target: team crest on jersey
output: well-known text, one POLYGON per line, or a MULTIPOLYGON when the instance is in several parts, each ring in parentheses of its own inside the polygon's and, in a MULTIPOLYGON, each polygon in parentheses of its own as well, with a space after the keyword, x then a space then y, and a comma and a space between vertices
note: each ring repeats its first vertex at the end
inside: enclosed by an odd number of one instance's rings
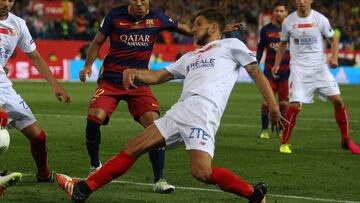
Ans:
POLYGON ((146 27, 150 28, 155 26, 154 20, 152 19, 146 19, 146 27))

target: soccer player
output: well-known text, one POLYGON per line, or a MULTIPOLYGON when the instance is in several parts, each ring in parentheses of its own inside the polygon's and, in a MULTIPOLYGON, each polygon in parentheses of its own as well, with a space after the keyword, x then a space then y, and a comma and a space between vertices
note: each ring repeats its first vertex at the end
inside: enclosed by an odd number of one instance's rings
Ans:
POLYGON ((352 140, 349 135, 349 124, 345 105, 342 99, 338 85, 334 78, 329 71, 326 63, 324 59, 323 40, 323 36, 327 38, 331 43, 331 56, 329 60, 330 67, 335 68, 338 66, 338 41, 334 35, 334 32, 330 25, 329 21, 325 16, 311 8, 312 0, 296 0, 297 10, 288 16, 283 22, 282 29, 281 42, 277 51, 275 64, 272 70, 274 78, 279 77, 280 63, 288 43, 290 43, 290 68, 291 72, 289 78, 289 101, 290 99, 289 109, 285 117, 288 122, 285 123, 280 150, 281 153, 292 153, 289 142, 291 136, 292 130, 296 123, 296 118, 301 109, 301 103, 313 103, 313 98, 316 92, 320 95, 323 100, 328 99, 333 104, 335 116, 342 138, 341 144, 344 149, 348 149, 355 154, 360 154, 360 149, 352 140))
MULTIPOLYGON (((110 49, 104 61, 103 66, 98 81, 98 86, 90 102, 88 113, 86 129, 86 144, 88 153, 90 157, 90 174, 97 170, 102 166, 99 158, 99 148, 101 140, 101 136, 100 125, 107 125, 112 114, 121 100, 127 101, 128 109, 135 121, 140 123, 145 128, 152 124, 159 116, 160 109, 157 101, 148 85, 139 83, 137 88, 131 91, 125 90, 122 85, 123 71, 129 68, 133 68, 148 69, 149 62, 154 44, 160 32, 164 30, 173 31, 188 35, 192 34, 190 27, 186 25, 175 22, 158 9, 150 9, 150 0, 130 0, 129 5, 115 8, 108 13, 103 21, 99 30, 89 48, 84 68, 79 75, 81 81, 85 81, 87 76, 91 76, 91 68, 92 64, 96 58, 101 47, 108 37, 110 38, 110 49)), ((163 178, 163 173, 165 154, 164 149, 154 149, 148 152, 152 165, 154 177, 154 192, 167 193, 174 191, 174 186, 168 184, 163 178)), ((227 30, 231 31, 236 28, 238 24, 229 24, 227 30)))
POLYGON ((219 167, 211 167, 212 159, 214 155, 215 135, 218 129, 226 104, 239 72, 240 66, 243 66, 255 81, 259 90, 268 104, 271 123, 275 125, 279 122, 281 116, 278 105, 267 80, 259 68, 254 54, 238 39, 232 38, 220 40, 225 24, 225 17, 214 9, 200 11, 197 15, 192 29, 194 33, 194 42, 202 47, 183 56, 173 64, 159 71, 154 71, 135 69, 124 70, 123 83, 125 89, 136 87, 138 83, 157 84, 174 79, 184 79, 184 87, 180 98, 163 117, 156 120, 139 135, 131 140, 122 151, 84 181, 79 181, 63 174, 57 174, 56 179, 58 183, 72 198, 73 202, 84 202, 90 194, 109 182, 125 173, 134 163, 139 156, 151 149, 167 146, 171 148, 184 142, 189 155, 192 176, 198 180, 208 184, 216 185, 225 191, 247 198, 252 203, 264 202, 267 186, 264 181, 252 186, 227 169, 219 167))
MULTIPOLYGON (((260 34, 260 40, 257 47, 257 52, 256 59, 260 62, 262 58, 265 47, 266 49, 266 55, 264 73, 270 84, 275 95, 277 92, 281 113, 284 117, 288 107, 288 78, 290 73, 289 66, 289 62, 290 58, 288 49, 285 54, 280 64, 280 68, 278 72, 278 78, 274 78, 272 75, 271 70, 274 65, 276 53, 276 51, 279 45, 281 33, 281 26, 283 21, 288 14, 287 5, 283 2, 278 1, 275 5, 274 3, 273 12, 273 17, 272 22, 266 25, 261 29, 260 34)), ((268 118, 268 106, 266 102, 263 102, 261 110, 261 119, 262 129, 260 137, 264 139, 270 139, 270 134, 268 128, 269 119, 268 118)), ((279 135, 281 138, 281 133, 279 135)))
POLYGON ((3 196, 5 191, 7 187, 14 185, 21 181, 22 175, 22 174, 18 172, 14 172, 2 171, 0 173, 0 197, 2 197, 3 196))
POLYGON ((37 50, 34 41, 31 36, 24 20, 16 16, 10 12, 15 0, 0 0, 0 35, 1 39, 0 46, 0 115, 1 127, 4 128, 9 124, 23 133, 27 137, 30 142, 31 152, 37 167, 36 177, 38 182, 50 182, 54 180, 53 176, 48 167, 48 161, 46 139, 46 135, 36 120, 30 108, 17 92, 13 89, 11 81, 7 77, 3 68, 15 49, 17 45, 25 52, 38 72, 44 77, 53 88, 53 92, 58 100, 63 100, 67 103, 70 103, 70 97, 64 89, 60 85, 53 76, 49 68, 37 50), (10 122, 8 124, 8 117, 10 122))

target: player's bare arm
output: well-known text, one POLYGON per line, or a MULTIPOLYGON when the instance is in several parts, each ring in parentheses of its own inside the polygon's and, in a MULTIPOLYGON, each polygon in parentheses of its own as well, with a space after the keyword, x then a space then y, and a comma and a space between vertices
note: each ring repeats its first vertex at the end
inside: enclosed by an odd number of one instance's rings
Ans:
POLYGON ((173 79, 174 78, 172 74, 168 71, 166 69, 162 69, 158 71, 154 71, 139 69, 126 69, 123 73, 123 87, 128 90, 132 88, 136 88, 136 85, 133 83, 136 81, 152 85, 153 84, 158 84, 166 82, 173 79))
POLYGON ((71 99, 67 92, 63 89, 56 79, 53 76, 48 66, 37 50, 34 51, 30 53, 27 53, 27 55, 30 59, 32 63, 37 70, 53 88, 53 91, 56 98, 60 101, 64 100, 67 104, 71 102, 71 99))
POLYGON ((335 69, 338 65, 338 59, 339 47, 339 43, 338 39, 334 36, 331 37, 327 39, 330 41, 331 45, 331 56, 329 60, 329 65, 330 67, 335 69))
POLYGON ((253 63, 249 64, 244 67, 251 77, 256 83, 257 87, 262 95, 264 99, 267 103, 269 107, 269 118, 272 124, 275 125, 280 122, 281 114, 279 108, 279 106, 272 91, 272 90, 268 81, 260 69, 257 63, 253 63))
POLYGON ((280 64, 283 57, 285 53, 287 45, 288 42, 282 41, 279 44, 279 45, 278 49, 276 53, 276 57, 275 61, 274 66, 271 71, 272 71, 272 74, 274 78, 278 78, 278 77, 277 73, 280 67, 280 64))
POLYGON ((80 80, 83 82, 87 81, 86 80, 86 76, 90 77, 92 75, 92 71, 91 68, 93 63, 97 57, 100 49, 103 44, 106 40, 106 38, 102 33, 98 32, 95 37, 93 41, 91 43, 88 50, 87 55, 85 62, 85 64, 83 70, 80 71, 79 76, 80 80))

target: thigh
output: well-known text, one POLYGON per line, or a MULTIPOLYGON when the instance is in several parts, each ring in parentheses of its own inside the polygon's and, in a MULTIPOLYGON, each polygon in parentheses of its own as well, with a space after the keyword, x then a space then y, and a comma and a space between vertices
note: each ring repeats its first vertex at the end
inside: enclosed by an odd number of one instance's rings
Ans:
POLYGON ((9 124, 14 127, 21 131, 22 130, 26 127, 31 125, 36 122, 36 120, 30 108, 26 103, 24 99, 19 95, 16 92, 12 87, 7 87, 5 88, 1 88, 1 101, 2 105, 6 110, 8 114, 9 118, 9 124))
POLYGON ((144 86, 131 91, 126 99, 128 106, 129 111, 133 117, 136 121, 140 121, 139 118, 145 113, 151 111, 160 114, 160 110, 158 102, 151 91, 150 87, 144 86))
POLYGON ((282 80, 278 82, 278 89, 277 89, 279 97, 279 101, 288 101, 289 99, 289 81, 287 80, 282 80))
POLYGON ((297 73, 292 71, 290 74, 289 81, 289 101, 292 102, 309 103, 313 103, 313 98, 315 94, 316 89, 317 89, 313 82, 306 81, 305 82, 303 78, 299 77, 298 77, 297 73))
POLYGON ((115 110, 120 100, 119 95, 121 95, 122 91, 123 90, 118 90, 114 87, 111 86, 111 84, 105 83, 100 83, 98 87, 95 91, 91 99, 90 100, 89 106, 89 110, 92 109, 99 109, 97 108, 103 109, 106 113, 109 118, 115 110))
POLYGON ((182 144, 183 144, 183 140, 179 133, 178 128, 178 127, 175 121, 170 118, 166 115, 154 121, 154 123, 164 138, 166 144, 166 148, 169 149, 173 149, 182 144))
POLYGON ((335 79, 331 73, 327 70, 324 70, 324 71, 318 74, 317 87, 318 85, 318 91, 321 99, 325 100, 327 97, 336 95, 340 95, 340 90, 338 85, 335 79))

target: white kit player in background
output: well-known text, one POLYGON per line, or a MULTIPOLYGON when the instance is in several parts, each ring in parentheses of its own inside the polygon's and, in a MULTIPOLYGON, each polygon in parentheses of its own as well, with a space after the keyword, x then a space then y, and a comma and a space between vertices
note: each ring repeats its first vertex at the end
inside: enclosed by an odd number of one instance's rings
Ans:
POLYGON ((341 144, 343 148, 349 150, 355 154, 360 154, 360 149, 352 140, 349 135, 349 124, 345 105, 340 94, 339 86, 330 72, 324 55, 324 46, 323 37, 327 38, 331 43, 331 56, 328 62, 330 67, 335 68, 338 66, 338 55, 339 45, 328 19, 320 13, 311 9, 312 0, 296 0, 297 11, 294 12, 285 19, 282 26, 282 31, 281 42, 277 51, 276 60, 272 72, 274 77, 278 77, 276 74, 279 69, 279 65, 286 49, 287 43, 290 43, 290 65, 289 88, 289 109, 285 117, 288 122, 285 123, 280 151, 283 153, 292 153, 289 142, 292 130, 296 123, 296 118, 301 109, 301 103, 313 103, 313 98, 317 93, 324 100, 329 99, 333 105, 335 116, 342 138, 341 144))
POLYGON ((34 66, 53 88, 55 96, 59 101, 63 100, 67 103, 70 103, 70 97, 67 92, 63 89, 53 76, 48 66, 36 49, 36 46, 31 36, 24 20, 11 13, 10 11, 14 4, 15 0, 1 0, 0 3, 0 113, 1 127, 5 128, 8 124, 7 119, 10 125, 23 133, 28 139, 30 141, 31 151, 37 167, 36 177, 38 182, 52 182, 54 176, 48 167, 46 139, 45 132, 41 129, 32 112, 25 102, 16 92, 13 88, 11 82, 7 77, 4 68, 8 60, 15 50, 16 46, 20 47, 22 51, 26 53, 34 66))
POLYGON ((153 148, 162 147, 175 147, 183 142, 189 154, 192 176, 198 180, 206 183, 216 185, 225 191, 233 193, 246 198, 253 203, 259 203, 265 201, 265 197, 267 185, 261 182, 253 187, 227 169, 219 167, 211 167, 215 148, 215 136, 220 124, 220 120, 237 77, 241 66, 245 68, 255 81, 262 95, 269 105, 271 123, 276 125, 280 120, 280 110, 267 80, 259 68, 254 54, 248 49, 244 43, 237 39, 221 39, 221 34, 224 29, 225 23, 225 17, 214 9, 202 10, 196 17, 193 28, 194 34, 194 40, 201 48, 186 54, 173 64, 159 71, 128 69, 124 71, 123 87, 130 90, 135 81, 151 84, 158 84, 174 79, 184 79, 183 89, 179 100, 164 116, 157 120, 142 133, 130 141, 122 152, 109 161, 99 170, 90 176, 84 181, 77 182, 65 175, 61 174, 56 175, 59 184, 72 198, 74 202, 83 202, 94 191, 110 181, 126 172, 140 155, 153 148))

